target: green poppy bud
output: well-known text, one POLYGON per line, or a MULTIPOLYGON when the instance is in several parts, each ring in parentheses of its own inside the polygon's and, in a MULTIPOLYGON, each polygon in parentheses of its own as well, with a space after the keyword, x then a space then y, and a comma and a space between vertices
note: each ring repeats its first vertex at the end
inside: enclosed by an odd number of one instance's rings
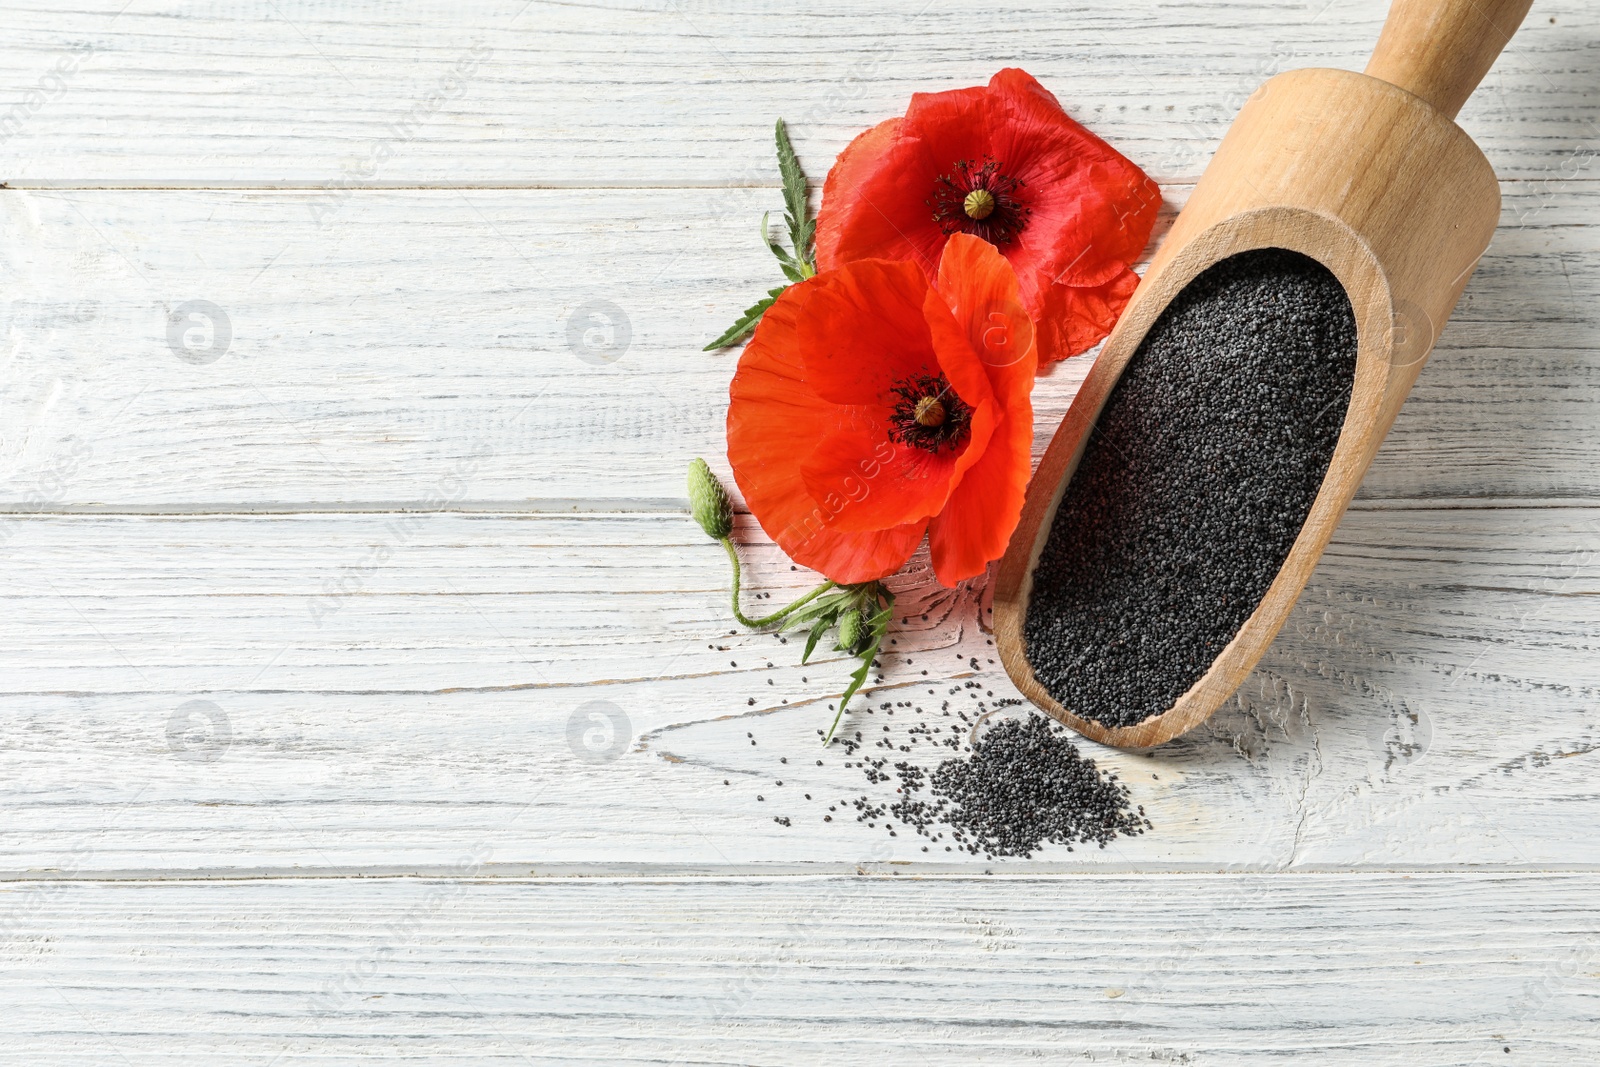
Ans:
POLYGON ((865 621, 861 612, 853 608, 840 617, 838 626, 839 648, 843 651, 854 653, 859 649, 866 630, 865 621))
POLYGON ((689 464, 687 487, 692 516, 710 538, 721 540, 729 536, 733 527, 732 504, 724 488, 703 459, 697 458, 689 464))

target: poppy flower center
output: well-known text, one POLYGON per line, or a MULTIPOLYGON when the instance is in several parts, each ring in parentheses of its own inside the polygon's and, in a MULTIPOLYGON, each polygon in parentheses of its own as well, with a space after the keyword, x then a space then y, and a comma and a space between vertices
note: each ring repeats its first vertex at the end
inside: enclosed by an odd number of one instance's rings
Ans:
POLYGON ((969 192, 965 198, 963 205, 964 211, 970 218, 980 221, 989 217, 993 212, 996 205, 994 197, 988 190, 979 188, 969 192))
POLYGON ((933 219, 947 236, 960 231, 971 234, 1002 248, 1016 237, 1027 224, 1031 210, 1018 195, 1027 183, 1003 173, 999 163, 987 156, 980 165, 968 160, 957 161, 950 173, 935 178, 934 196, 926 202, 933 208, 933 219))
POLYGON ((972 409, 958 397, 945 376, 921 374, 904 380, 892 388, 892 392, 899 398, 890 417, 889 435, 891 439, 935 454, 958 445, 968 437, 972 409))

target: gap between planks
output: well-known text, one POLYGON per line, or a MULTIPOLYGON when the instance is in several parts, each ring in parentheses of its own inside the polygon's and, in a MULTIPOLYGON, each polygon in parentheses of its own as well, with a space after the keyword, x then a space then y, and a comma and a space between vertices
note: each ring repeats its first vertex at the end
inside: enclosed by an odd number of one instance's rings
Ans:
POLYGON ((404 880, 494 884, 558 884, 578 881, 623 884, 650 882, 692 885, 719 884, 792 884, 802 881, 829 881, 862 879, 952 882, 992 881, 1009 882, 1156 879, 1303 878, 1336 875, 1366 878, 1575 876, 1600 873, 1600 863, 1550 865, 1533 863, 1383 865, 1363 867, 1325 863, 1298 864, 1288 867, 1241 863, 1227 866, 1198 863, 1136 864, 1097 864, 1092 868, 1068 862, 1030 862, 1025 869, 978 869, 980 865, 905 861, 683 864, 643 863, 486 863, 465 872, 460 864, 343 866, 322 868, 274 867, 204 869, 146 868, 75 873, 52 869, 0 870, 0 885, 37 883, 118 884, 404 880))
MULTIPOLYGON (((664 182, 651 180, 598 182, 583 180, 547 180, 443 181, 421 182, 401 180, 352 183, 323 180, 283 180, 279 181, 210 179, 188 180, 170 178, 121 180, 84 177, 80 179, 14 179, 0 182, 0 191, 190 191, 303 192, 328 191, 351 192, 438 191, 652 191, 741 189, 782 191, 781 183, 774 181, 711 180, 664 182)), ((1528 185, 1551 182, 1551 177, 1499 177, 1503 185, 1528 185)), ((1169 177, 1161 183, 1163 188, 1195 185, 1200 174, 1169 177)), ((1600 181, 1600 175, 1562 175, 1559 181, 1584 183, 1600 181)), ((807 181, 811 195, 820 195, 823 183, 815 180, 807 181)))
MULTIPOLYGON (((0 504, 0 517, 43 519, 55 517, 164 517, 168 518, 291 517, 302 515, 466 515, 504 517, 584 515, 598 518, 618 516, 688 516, 689 508, 687 498, 561 498, 520 501, 490 500, 453 502, 447 508, 410 507, 392 502, 293 502, 250 504, 239 502, 206 504, 192 503, 95 505, 91 504, 24 508, 0 504)), ((1494 497, 1425 498, 1356 498, 1346 510, 1379 512, 1410 511, 1577 510, 1600 508, 1600 498, 1540 498, 1494 497)), ((735 506, 735 516, 750 518, 749 511, 735 506)))

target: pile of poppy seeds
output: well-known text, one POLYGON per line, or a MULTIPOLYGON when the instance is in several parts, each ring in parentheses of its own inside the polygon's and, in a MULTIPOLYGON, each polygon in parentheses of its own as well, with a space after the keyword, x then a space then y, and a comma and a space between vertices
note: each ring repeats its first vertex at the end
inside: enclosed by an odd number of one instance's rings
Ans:
MULTIPOLYGON (((893 837, 912 831, 929 841, 921 851, 964 852, 989 858, 1014 856, 1028 858, 1046 843, 1073 847, 1088 842, 1102 848, 1119 836, 1135 836, 1152 827, 1141 807, 1133 806, 1127 786, 1080 754, 1064 727, 1035 712, 1019 718, 1008 710, 1024 703, 1014 698, 997 699, 975 679, 947 685, 941 701, 901 700, 851 710, 851 719, 862 728, 841 730, 828 754, 842 749, 845 767, 862 771, 870 791, 837 799, 802 793, 807 808, 817 803, 823 823, 854 821, 893 837), (957 753, 934 764, 918 758, 924 749, 957 753)), ((757 801, 798 800, 780 778, 757 801)), ((778 825, 793 826, 793 814, 773 816, 778 825)), ((966 667, 981 670, 977 657, 964 657, 966 667)))
POLYGON ((1114 387, 1065 493, 1039 559, 1024 627, 1027 655, 1038 681, 1069 711, 1107 726, 1130 726, 1165 711, 1204 674, 1262 600, 1300 532, 1330 463, 1351 397, 1357 353, 1357 331, 1350 300, 1334 275, 1311 258, 1282 249, 1262 249, 1232 256, 1195 277, 1159 316, 1114 387))
MULTIPOLYGON (((912 760, 876 756, 853 762, 873 784, 897 781, 896 799, 882 801, 865 794, 845 803, 856 812, 856 821, 875 829, 880 823, 895 837, 897 827, 912 830, 949 852, 959 850, 988 857, 1013 856, 1028 858, 1046 842, 1067 846, 1091 842, 1102 848, 1119 835, 1138 835, 1151 826, 1140 808, 1131 807, 1129 790, 1112 774, 1104 774, 1067 739, 1063 728, 1035 712, 1024 718, 998 719, 969 744, 965 743, 976 723, 960 711, 953 716, 964 724, 942 735, 931 726, 909 731, 911 744, 896 746, 886 739, 873 744, 909 752, 921 738, 970 754, 941 761, 931 772, 912 760)), ((864 743, 860 732, 845 741, 846 756, 852 756, 864 743)), ((995 701, 996 709, 1022 703, 1018 700, 995 701)), ((880 705, 878 711, 894 711, 891 705, 880 705)))

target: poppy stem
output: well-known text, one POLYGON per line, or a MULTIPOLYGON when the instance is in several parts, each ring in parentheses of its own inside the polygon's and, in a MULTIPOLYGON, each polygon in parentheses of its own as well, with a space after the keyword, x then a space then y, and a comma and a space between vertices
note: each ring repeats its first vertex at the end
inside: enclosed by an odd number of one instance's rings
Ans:
POLYGON ((828 580, 776 612, 763 618, 752 619, 744 615, 740 607, 741 567, 736 550, 731 538, 725 537, 719 539, 728 555, 732 568, 732 593, 731 597, 733 614, 739 623, 753 629, 761 628, 782 620, 799 608, 835 586, 835 582, 828 580))
POLYGON ((868 603, 875 610, 869 623, 872 641, 868 648, 860 653, 860 664, 851 677, 851 681, 841 696, 835 717, 828 730, 823 743, 824 747, 831 743, 844 714, 849 701, 865 683, 879 653, 892 616, 895 595, 876 581, 865 587, 869 598, 868 603))

